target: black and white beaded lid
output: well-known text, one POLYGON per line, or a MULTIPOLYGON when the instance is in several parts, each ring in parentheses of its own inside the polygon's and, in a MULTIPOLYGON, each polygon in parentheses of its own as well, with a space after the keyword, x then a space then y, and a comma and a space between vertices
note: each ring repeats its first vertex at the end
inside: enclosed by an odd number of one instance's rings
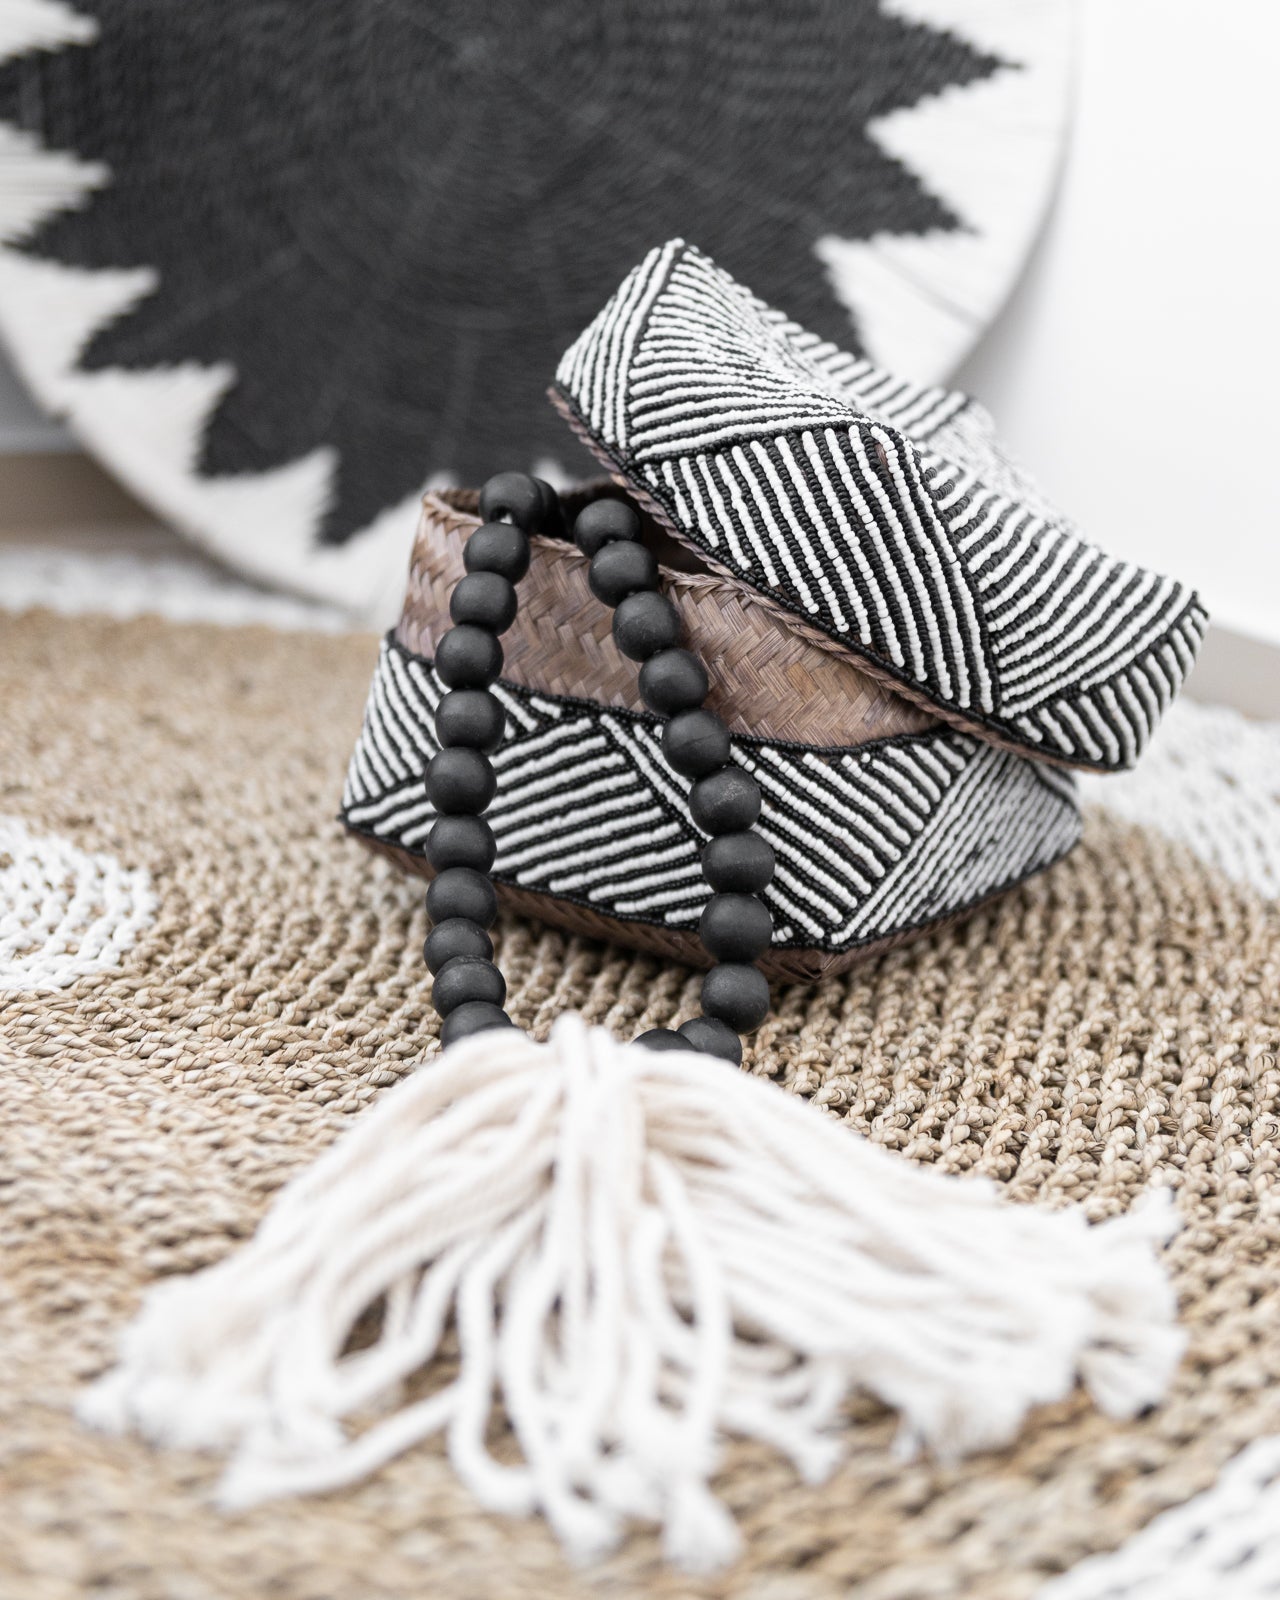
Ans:
POLYGON ((598 456, 690 546, 844 646, 906 694, 974 732, 1042 759, 1106 771, 1132 766, 1192 666, 1208 617, 1197 596, 1181 583, 1109 556, 1084 541, 1000 452, 989 416, 963 394, 905 382, 807 331, 760 300, 700 251, 677 238, 650 252, 562 359, 552 393, 598 456))

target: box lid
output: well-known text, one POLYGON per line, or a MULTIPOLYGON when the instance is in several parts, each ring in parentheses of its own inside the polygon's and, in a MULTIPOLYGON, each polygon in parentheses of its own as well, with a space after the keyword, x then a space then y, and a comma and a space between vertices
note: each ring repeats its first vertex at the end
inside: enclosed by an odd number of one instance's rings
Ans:
POLYGON ((1047 761, 1106 771, 1132 766, 1191 668, 1208 619, 1202 604, 1185 585, 1108 555, 1083 540, 1001 453, 987 413, 963 394, 908 383, 808 332, 759 300, 700 251, 677 239, 651 252, 563 357, 551 395, 594 452, 686 544, 836 641, 908 697, 992 741, 1047 761))

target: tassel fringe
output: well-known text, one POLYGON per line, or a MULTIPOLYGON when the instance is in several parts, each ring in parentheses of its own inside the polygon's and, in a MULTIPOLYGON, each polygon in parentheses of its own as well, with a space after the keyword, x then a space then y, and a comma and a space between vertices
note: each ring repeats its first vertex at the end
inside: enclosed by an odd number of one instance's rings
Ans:
POLYGON ((808 1481, 825 1479, 841 1459, 841 1403, 854 1388, 872 1393, 901 1414, 900 1448, 950 1458, 1010 1441, 1030 1408, 1066 1395, 1080 1380, 1108 1415, 1126 1418, 1160 1398, 1183 1349, 1171 1290, 1155 1252, 1177 1227, 1168 1198, 1094 1227, 1078 1209, 1054 1212, 1006 1203, 989 1181, 942 1175, 879 1149, 778 1087, 704 1055, 647 1052, 565 1017, 542 1046, 509 1029, 466 1040, 395 1088, 280 1194, 252 1242, 210 1270, 154 1287, 122 1343, 119 1364, 82 1397, 81 1418, 111 1432, 135 1431, 160 1444, 229 1453, 219 1498, 226 1508, 352 1484, 421 1440, 441 1433, 457 1474, 486 1509, 546 1515, 571 1558, 586 1562, 611 1550, 632 1518, 661 1524, 667 1559, 689 1570, 712 1570, 734 1558, 738 1531, 710 1487, 727 1433, 754 1438, 785 1452, 808 1481), (405 1381, 428 1365, 450 1327, 457 1331, 457 1370, 420 1398, 405 1398, 405 1381), (516 1464, 499 1463, 485 1442, 499 1405, 520 1449, 516 1464), (353 1350, 352 1331, 373 1309, 380 1317, 372 1344, 353 1350))

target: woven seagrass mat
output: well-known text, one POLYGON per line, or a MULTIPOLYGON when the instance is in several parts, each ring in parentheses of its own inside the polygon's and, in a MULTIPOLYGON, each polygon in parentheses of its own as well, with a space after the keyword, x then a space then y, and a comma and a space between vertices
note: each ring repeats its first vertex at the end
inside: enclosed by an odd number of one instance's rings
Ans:
MULTIPOLYGON (((158 911, 120 966, 52 994, 0 997, 0 1594, 42 1600, 92 1593, 120 1600, 421 1597, 740 1596, 768 1600, 916 1600, 920 1597, 1017 1597, 1206 1486, 1244 1441, 1280 1427, 1280 1236, 1275 1181, 1279 1143, 1280 911, 1155 835, 1095 814, 1079 852, 1045 876, 961 924, 814 988, 782 988, 750 1064, 906 1158, 996 1176, 1018 1202, 1082 1201, 1096 1217, 1118 1212, 1154 1183, 1174 1187, 1187 1225, 1169 1254, 1192 1346, 1169 1401, 1139 1422, 1115 1425, 1077 1398, 1037 1414, 1015 1447, 949 1468, 892 1461, 893 1420, 869 1403, 853 1409, 850 1462, 825 1487, 807 1488, 769 1451, 729 1444, 719 1486, 747 1533, 747 1554, 730 1574, 702 1583, 663 1569, 653 1536, 640 1532, 599 1570, 570 1572, 543 1524, 480 1514, 434 1447, 415 1450, 351 1492, 224 1517, 208 1507, 216 1463, 83 1432, 68 1412, 78 1385, 102 1368, 147 1283, 215 1260, 251 1231, 274 1190, 435 1042, 421 959, 421 889, 341 834, 332 817, 376 648, 372 639, 31 615, 0 625, 0 812, 150 873, 158 911)), ((516 1019, 540 1034, 568 1006, 625 1034, 691 1013, 697 981, 677 968, 509 921, 500 941, 516 1019)))

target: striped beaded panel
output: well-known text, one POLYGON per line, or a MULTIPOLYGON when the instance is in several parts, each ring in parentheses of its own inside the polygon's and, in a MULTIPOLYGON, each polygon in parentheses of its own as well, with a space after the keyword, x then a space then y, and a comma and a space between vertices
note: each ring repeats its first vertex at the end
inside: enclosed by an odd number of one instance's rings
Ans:
MULTIPOLYGON (((758 778, 764 800, 759 830, 777 852, 778 870, 765 898, 775 919, 774 945, 841 951, 946 917, 1054 862, 1078 840, 1079 824, 1070 775, 1011 755, 951 729, 834 752, 735 738, 734 759, 758 778)), ((687 816, 688 781, 671 772, 660 753, 661 719, 497 684, 494 689, 507 715, 506 739, 493 760, 500 787, 487 816, 497 839, 496 879, 580 903, 615 918, 693 929, 708 893, 698 862, 704 838, 687 816)), ((435 749, 434 709, 443 691, 429 662, 388 638, 383 645, 343 798, 343 818, 351 829, 421 855, 434 816, 421 777, 435 749)))
POLYGON ((961 394, 909 384, 818 339, 760 302, 697 250, 675 240, 648 256, 560 363, 557 391, 598 447, 661 507, 675 528, 725 567, 882 666, 926 700, 1034 754, 1106 770, 1132 766, 1192 665, 1208 619, 1195 594, 1177 582, 1108 556, 1079 538, 1000 454, 989 418, 961 394))

